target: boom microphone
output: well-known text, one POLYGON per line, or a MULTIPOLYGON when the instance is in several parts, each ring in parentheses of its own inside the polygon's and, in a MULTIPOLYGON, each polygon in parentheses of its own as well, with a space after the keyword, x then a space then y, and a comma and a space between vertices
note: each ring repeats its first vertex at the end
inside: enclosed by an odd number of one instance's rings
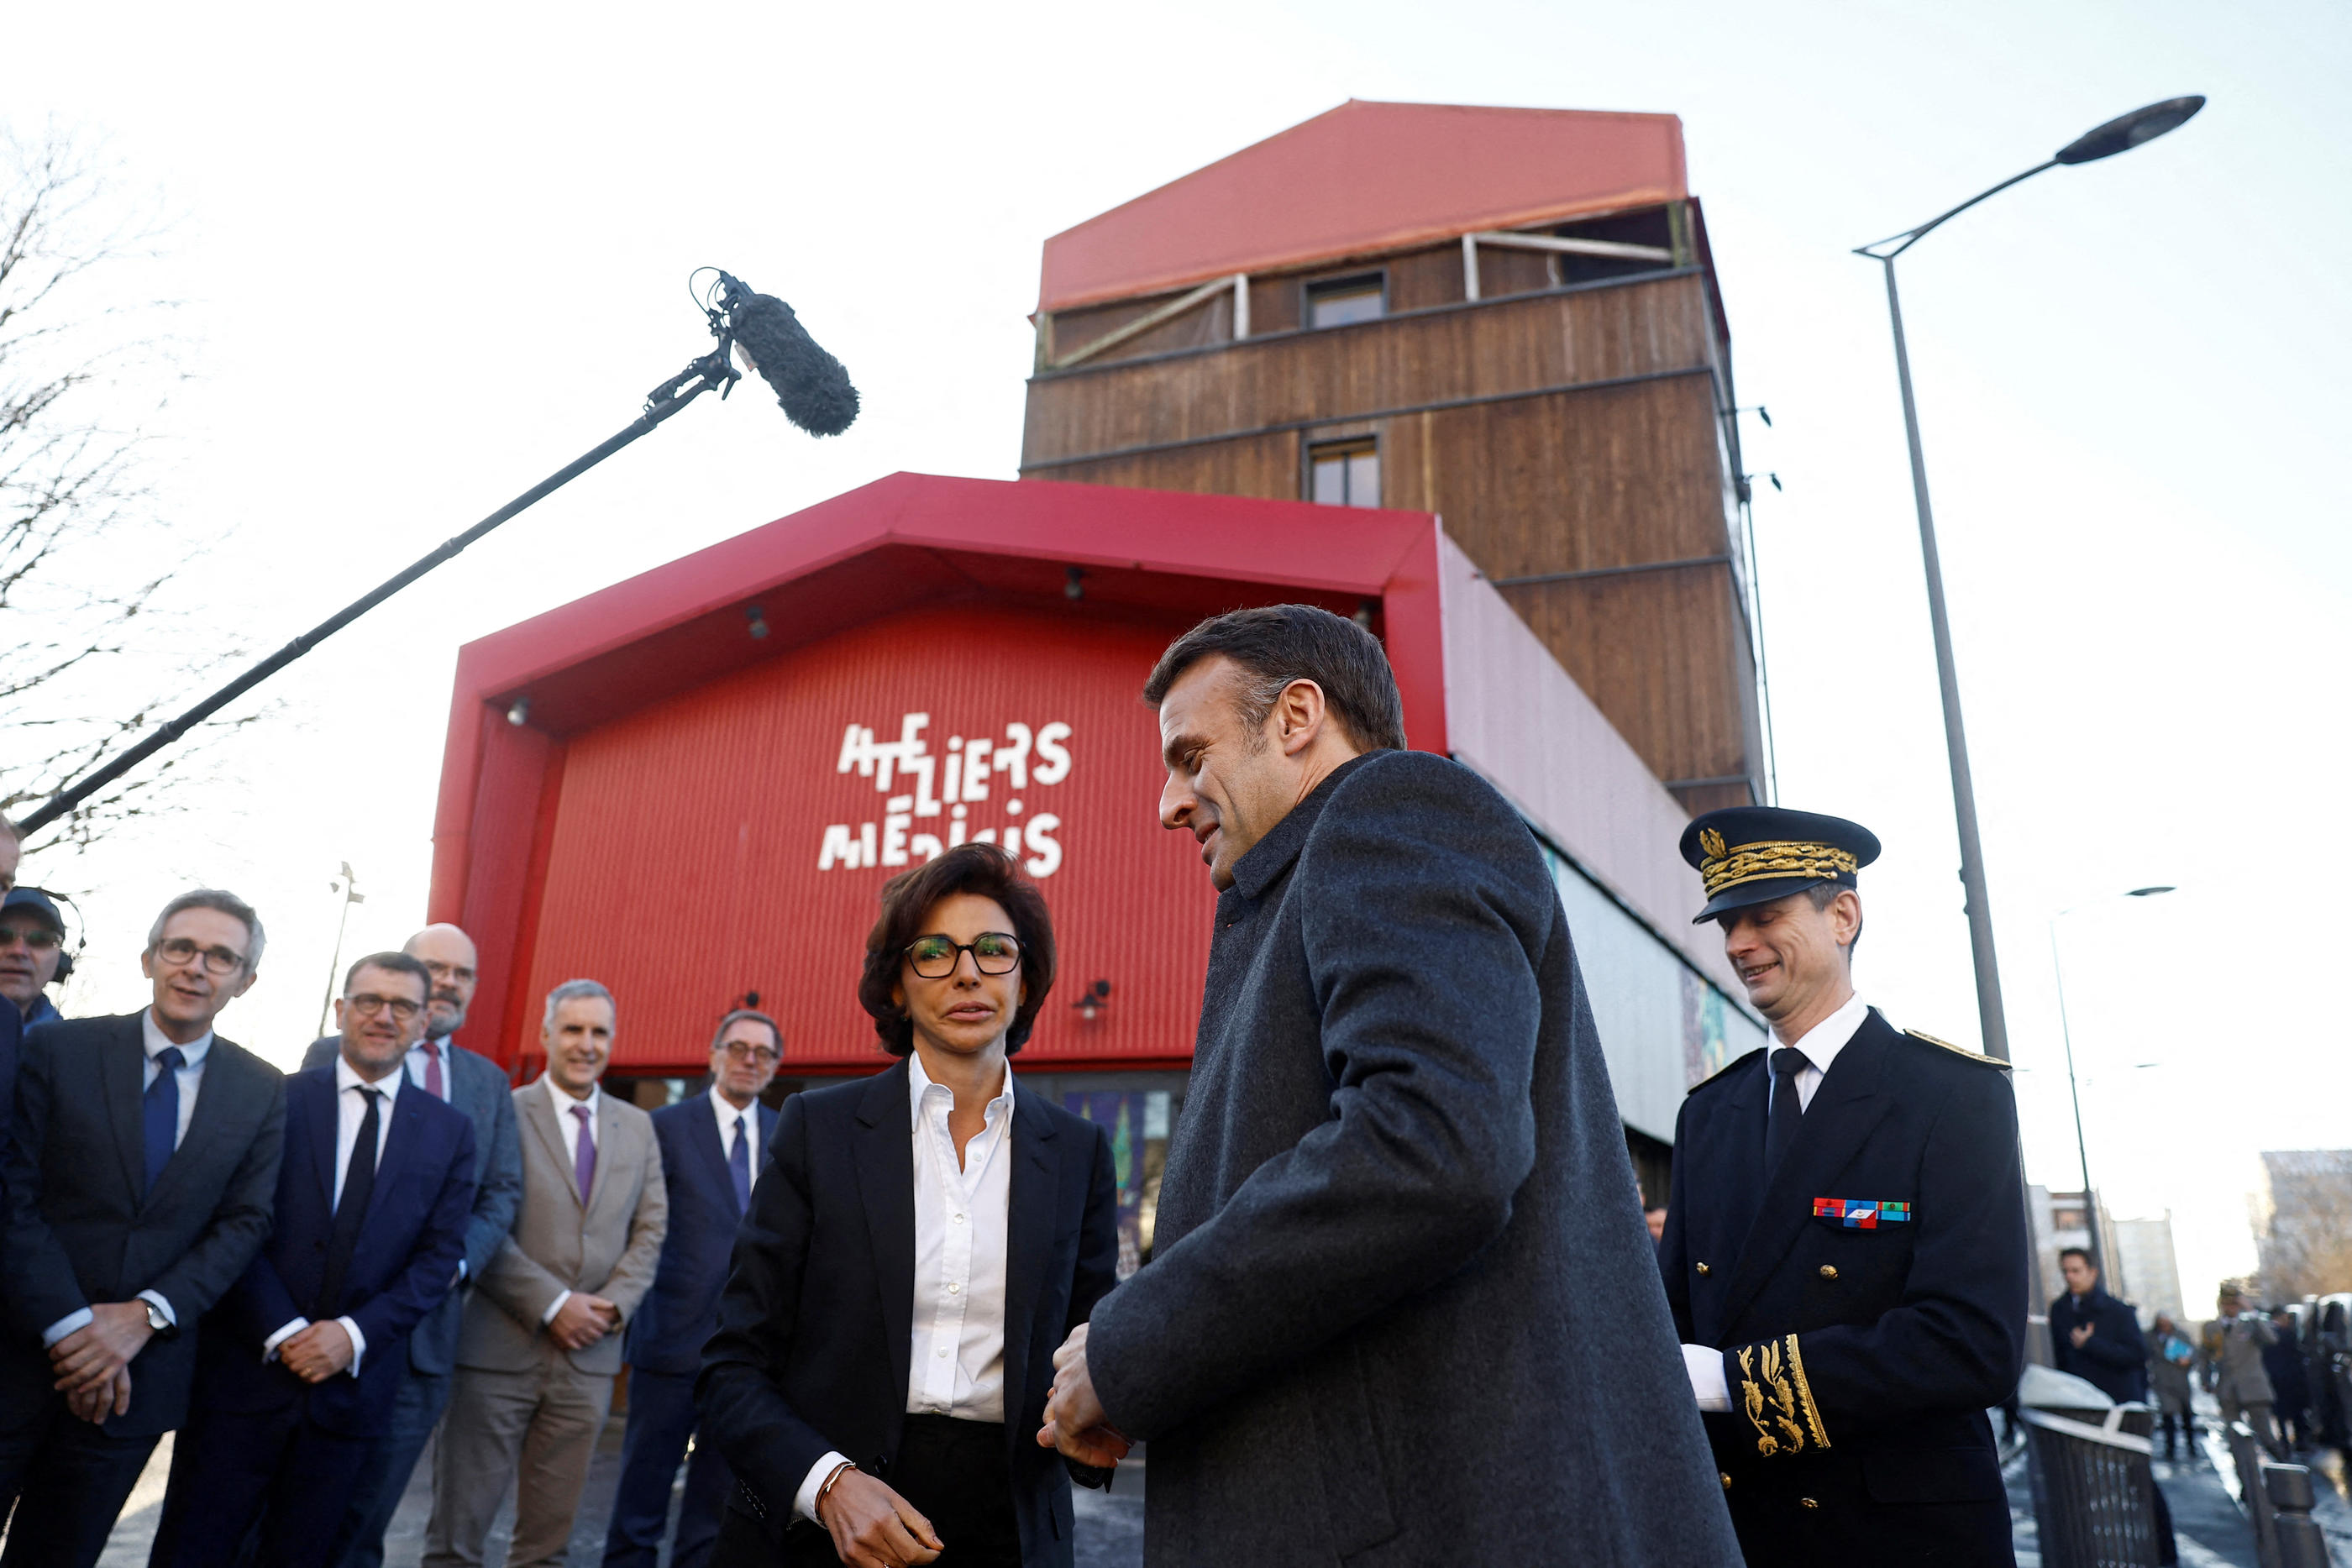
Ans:
POLYGON ((844 366, 811 339, 789 305, 775 297, 757 293, 731 275, 720 271, 721 303, 734 343, 747 362, 776 392, 780 405, 792 422, 814 436, 835 435, 846 430, 859 413, 859 399, 844 366))

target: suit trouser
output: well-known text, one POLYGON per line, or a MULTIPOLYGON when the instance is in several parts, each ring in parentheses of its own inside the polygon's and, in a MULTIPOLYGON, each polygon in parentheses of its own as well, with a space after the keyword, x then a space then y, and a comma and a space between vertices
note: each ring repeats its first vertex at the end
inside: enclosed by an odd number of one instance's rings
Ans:
MULTIPOLYGON (((654 1568, 667 1527, 673 1483, 697 1425, 693 1375, 632 1368, 620 1478, 612 1511, 604 1557, 604 1568, 654 1568)), ((731 1482, 731 1473, 714 1446, 696 1444, 688 1469, 670 1568, 702 1568, 709 1557, 731 1482)))
POLYGON ((256 1562, 265 1568, 326 1568, 332 1559, 336 1533, 373 1440, 327 1430, 306 1418, 305 1401, 298 1398, 271 1411, 196 1411, 176 1442, 162 1519, 149 1560, 150 1568, 234 1568, 257 1524, 259 1530, 256 1562))
POLYGON ((427 1375, 411 1371, 404 1375, 387 1428, 367 1455, 338 1530, 331 1561, 338 1568, 383 1568, 384 1536, 398 1510, 415 1469, 449 1399, 453 1378, 449 1374, 427 1375))
POLYGON ((90 1568, 102 1552, 111 1530, 161 1436, 114 1436, 71 1415, 61 1396, 51 1395, 45 1410, 0 1432, 0 1498, 16 1501, 0 1568, 90 1568))
POLYGON ((2273 1417, 2273 1406, 2271 1401, 2242 1401, 2226 1395, 2219 1400, 2223 1424, 2243 1418, 2259 1442, 2275 1459, 2284 1461, 2288 1458, 2273 1417))
POLYGON ((562 1568, 594 1449, 611 1405, 614 1375, 582 1372, 562 1351, 548 1346, 532 1371, 509 1372, 461 1366, 457 1371, 436 1455, 434 1506, 422 1560, 426 1568, 477 1568, 483 1561, 484 1543, 511 1480, 516 1489, 516 1521, 507 1568, 562 1568))

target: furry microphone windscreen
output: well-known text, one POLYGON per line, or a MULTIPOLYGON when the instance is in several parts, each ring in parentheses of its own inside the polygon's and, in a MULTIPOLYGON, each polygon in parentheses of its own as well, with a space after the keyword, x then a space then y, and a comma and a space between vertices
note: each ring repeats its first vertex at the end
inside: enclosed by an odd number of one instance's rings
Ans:
POLYGON ((753 370, 772 387, 787 417, 809 434, 821 436, 842 434, 856 419, 859 411, 859 397, 842 364, 811 339, 788 304, 775 297, 755 293, 732 277, 721 274, 726 293, 724 301, 737 347, 753 370))

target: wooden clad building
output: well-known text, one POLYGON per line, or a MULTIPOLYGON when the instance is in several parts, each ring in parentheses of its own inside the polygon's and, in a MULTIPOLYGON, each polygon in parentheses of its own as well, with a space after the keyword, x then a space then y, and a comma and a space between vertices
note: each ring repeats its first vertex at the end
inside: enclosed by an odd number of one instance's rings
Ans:
POLYGON ((1728 332, 1675 116, 1350 102, 1069 230, 1046 242, 1022 461, 1024 477, 1430 511, 1688 812, 1765 800, 1766 782, 1728 332))

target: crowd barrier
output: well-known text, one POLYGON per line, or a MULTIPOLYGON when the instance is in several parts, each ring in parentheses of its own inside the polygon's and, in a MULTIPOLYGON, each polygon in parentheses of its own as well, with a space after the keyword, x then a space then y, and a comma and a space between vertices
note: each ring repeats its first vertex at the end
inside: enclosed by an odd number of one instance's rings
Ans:
POLYGON ((2020 1412, 2027 1428, 2029 1469, 2042 1562, 2046 1568, 2158 1568, 2160 1553, 2151 1461, 2152 1413, 2141 1406, 2124 1406, 2103 1413, 2083 1412, 2094 1420, 2030 1407, 2020 1412))

